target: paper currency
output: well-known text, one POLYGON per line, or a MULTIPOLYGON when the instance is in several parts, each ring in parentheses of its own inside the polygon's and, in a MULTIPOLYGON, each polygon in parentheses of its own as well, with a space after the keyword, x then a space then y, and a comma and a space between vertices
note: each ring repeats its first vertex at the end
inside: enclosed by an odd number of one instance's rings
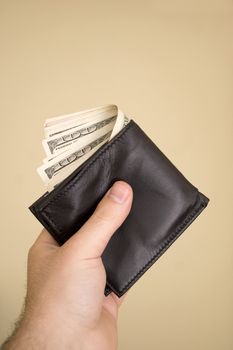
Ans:
POLYGON ((37 171, 46 187, 48 192, 53 190, 55 186, 62 181, 96 152, 102 146, 113 138, 129 121, 122 111, 115 105, 105 105, 71 114, 50 118, 45 121, 44 128, 45 139, 42 142, 46 155, 42 165, 38 167, 37 171))
POLYGON ((60 133, 66 131, 70 130, 76 127, 92 121, 98 118, 101 120, 118 115, 118 109, 116 105, 107 105, 79 112, 47 119, 44 125, 44 130, 45 138, 51 137, 60 133))
POLYGON ((49 160, 37 169, 37 170, 42 179, 44 183, 48 183, 48 181, 55 175, 49 169, 56 167, 56 173, 60 171, 67 163, 66 159, 73 159, 73 154, 75 153, 77 158, 82 158, 82 156, 92 149, 105 140, 107 141, 110 137, 112 128, 110 124, 95 132, 95 136, 90 134, 85 137, 81 138, 79 143, 75 143, 71 146, 64 152, 60 153, 52 158, 54 159, 46 158, 49 160), (105 137, 103 136, 108 135, 105 137))
POLYGON ((62 151, 73 144, 79 142, 83 137, 88 135, 104 127, 105 125, 110 124, 113 126, 113 123, 115 123, 117 115, 100 121, 100 117, 88 123, 73 128, 60 133, 53 136, 49 138, 44 139, 42 142, 45 152, 48 156, 55 153, 62 151))

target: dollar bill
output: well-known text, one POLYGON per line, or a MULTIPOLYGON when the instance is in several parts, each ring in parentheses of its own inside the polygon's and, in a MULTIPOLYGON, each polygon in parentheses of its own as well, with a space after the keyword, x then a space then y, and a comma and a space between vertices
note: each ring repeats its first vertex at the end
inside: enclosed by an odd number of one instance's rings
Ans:
POLYGON ((84 110, 77 112, 60 116, 45 119, 44 128, 54 126, 61 123, 66 122, 70 123, 74 120, 82 120, 82 118, 86 118, 86 117, 90 118, 93 116, 97 116, 102 113, 108 113, 113 110, 116 115, 118 107, 115 105, 113 105, 109 104, 111 105, 106 105, 97 107, 90 109, 84 110))
POLYGON ((53 174, 52 178, 48 181, 47 185, 47 189, 49 192, 54 189, 54 187, 66 178, 75 170, 79 167, 88 159, 102 146, 108 141, 110 135, 110 131, 109 133, 94 141, 77 152, 76 152, 70 156, 66 161, 64 158, 64 162, 62 168, 58 170, 53 174), (66 165, 67 160, 68 164, 66 165))
POLYGON ((111 130, 105 127, 104 132, 100 133, 100 131, 97 137, 97 134, 93 140, 93 135, 89 135, 86 140, 79 145, 75 144, 66 151, 59 154, 49 161, 49 160, 39 167, 38 167, 37 171, 45 184, 47 184, 51 180, 53 176, 57 175, 62 169, 67 168, 63 173, 65 177, 69 171, 68 166, 75 161, 77 162, 76 166, 82 164, 81 158, 99 145, 108 140, 111 134, 111 130))
POLYGON ((63 132, 71 130, 78 126, 80 126, 90 122, 99 117, 99 120, 104 119, 111 117, 116 116, 118 112, 118 109, 116 105, 109 105, 102 107, 98 107, 94 109, 66 115, 61 117, 55 117, 56 121, 54 122, 51 120, 54 118, 47 119, 44 126, 44 130, 45 138, 48 138, 53 136, 58 135, 63 132))
POLYGON ((125 126, 128 124, 129 120, 129 118, 127 118, 121 110, 118 110, 118 113, 116 121, 111 134, 110 140, 125 126))
POLYGON ((116 120, 117 115, 109 118, 97 121, 103 118, 99 118, 92 122, 81 125, 70 130, 66 131, 54 136, 43 140, 42 142, 45 152, 48 156, 53 154, 58 153, 69 147, 75 143, 79 142, 81 138, 91 134, 104 127, 109 124, 113 124, 116 120))
POLYGON ((130 120, 116 105, 107 105, 75 113, 48 119, 45 122, 45 135, 48 135, 42 142, 47 157, 43 159, 43 163, 37 170, 48 191, 52 190, 62 181, 85 162, 89 158, 103 145, 114 137, 120 130, 126 126, 130 120))

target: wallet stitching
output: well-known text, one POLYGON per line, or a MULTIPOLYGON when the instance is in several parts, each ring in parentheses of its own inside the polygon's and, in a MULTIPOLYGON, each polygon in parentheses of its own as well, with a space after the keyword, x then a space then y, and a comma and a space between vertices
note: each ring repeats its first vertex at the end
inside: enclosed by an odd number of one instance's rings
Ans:
MULTIPOLYGON (((61 243, 60 236, 56 233, 58 232, 51 232, 51 233, 53 236, 57 241, 57 242, 61 243)), ((38 211, 36 207, 34 207, 34 208, 35 213, 38 217, 40 213, 38 211)), ((42 217, 42 224, 46 227, 47 225, 45 219, 44 221, 42 217)), ((48 231, 50 231, 48 226, 47 230, 48 228, 48 231)), ((53 221, 52 218, 51 221, 53 221)))
POLYGON ((184 220, 176 229, 175 232, 171 233, 169 237, 163 242, 161 244, 157 249, 152 257, 131 279, 127 282, 121 290, 117 291, 116 290, 114 286, 108 281, 107 282, 108 286, 115 292, 119 295, 120 294, 122 295, 126 289, 138 279, 144 273, 147 268, 148 267, 153 264, 153 261, 157 258, 162 255, 163 251, 165 251, 166 247, 176 238, 185 226, 189 223, 191 219, 197 215, 206 204, 203 200, 201 203, 198 208, 194 209, 184 220))
POLYGON ((67 184, 63 191, 59 193, 47 203, 46 204, 41 210, 41 214, 43 214, 51 223, 58 232, 63 236, 62 231, 53 220, 52 217, 44 210, 50 205, 51 205, 61 197, 65 195, 77 182, 86 172, 95 162, 103 156, 105 152, 115 145, 116 142, 120 140, 123 136, 125 136, 127 130, 135 124, 132 123, 127 124, 122 131, 122 133, 117 136, 113 142, 106 144, 106 148, 102 149, 100 153, 95 155, 97 156, 84 168, 76 175, 78 176, 74 178, 73 182, 67 184))

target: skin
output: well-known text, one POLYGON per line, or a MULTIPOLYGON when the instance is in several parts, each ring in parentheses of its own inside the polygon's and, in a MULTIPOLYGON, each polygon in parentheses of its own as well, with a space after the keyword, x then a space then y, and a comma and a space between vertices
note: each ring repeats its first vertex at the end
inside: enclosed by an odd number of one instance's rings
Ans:
POLYGON ((12 336, 5 343, 1 349, 8 350, 35 350, 39 349, 48 350, 113 350, 117 349, 117 321, 119 308, 125 296, 120 298, 113 293, 105 297, 104 292, 106 280, 106 273, 101 256, 108 242, 118 227, 123 223, 131 208, 133 195, 131 186, 122 181, 117 181, 105 195, 98 205, 94 213, 78 232, 69 239, 65 244, 60 247, 48 232, 44 229, 30 249, 28 255, 28 269, 27 290, 24 311, 12 336))

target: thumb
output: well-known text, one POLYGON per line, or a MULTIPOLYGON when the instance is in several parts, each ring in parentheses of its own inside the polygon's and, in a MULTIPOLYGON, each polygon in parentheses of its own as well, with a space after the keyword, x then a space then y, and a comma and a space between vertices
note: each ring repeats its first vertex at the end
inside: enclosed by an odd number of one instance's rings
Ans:
POLYGON ((129 213, 132 203, 133 194, 131 186, 125 182, 121 181, 116 181, 112 187, 108 191, 98 205, 95 211, 85 224, 81 228, 78 232, 74 235, 63 245, 64 249, 71 249, 78 258, 85 259, 96 258, 101 256, 108 242, 113 234, 124 221, 129 213))

